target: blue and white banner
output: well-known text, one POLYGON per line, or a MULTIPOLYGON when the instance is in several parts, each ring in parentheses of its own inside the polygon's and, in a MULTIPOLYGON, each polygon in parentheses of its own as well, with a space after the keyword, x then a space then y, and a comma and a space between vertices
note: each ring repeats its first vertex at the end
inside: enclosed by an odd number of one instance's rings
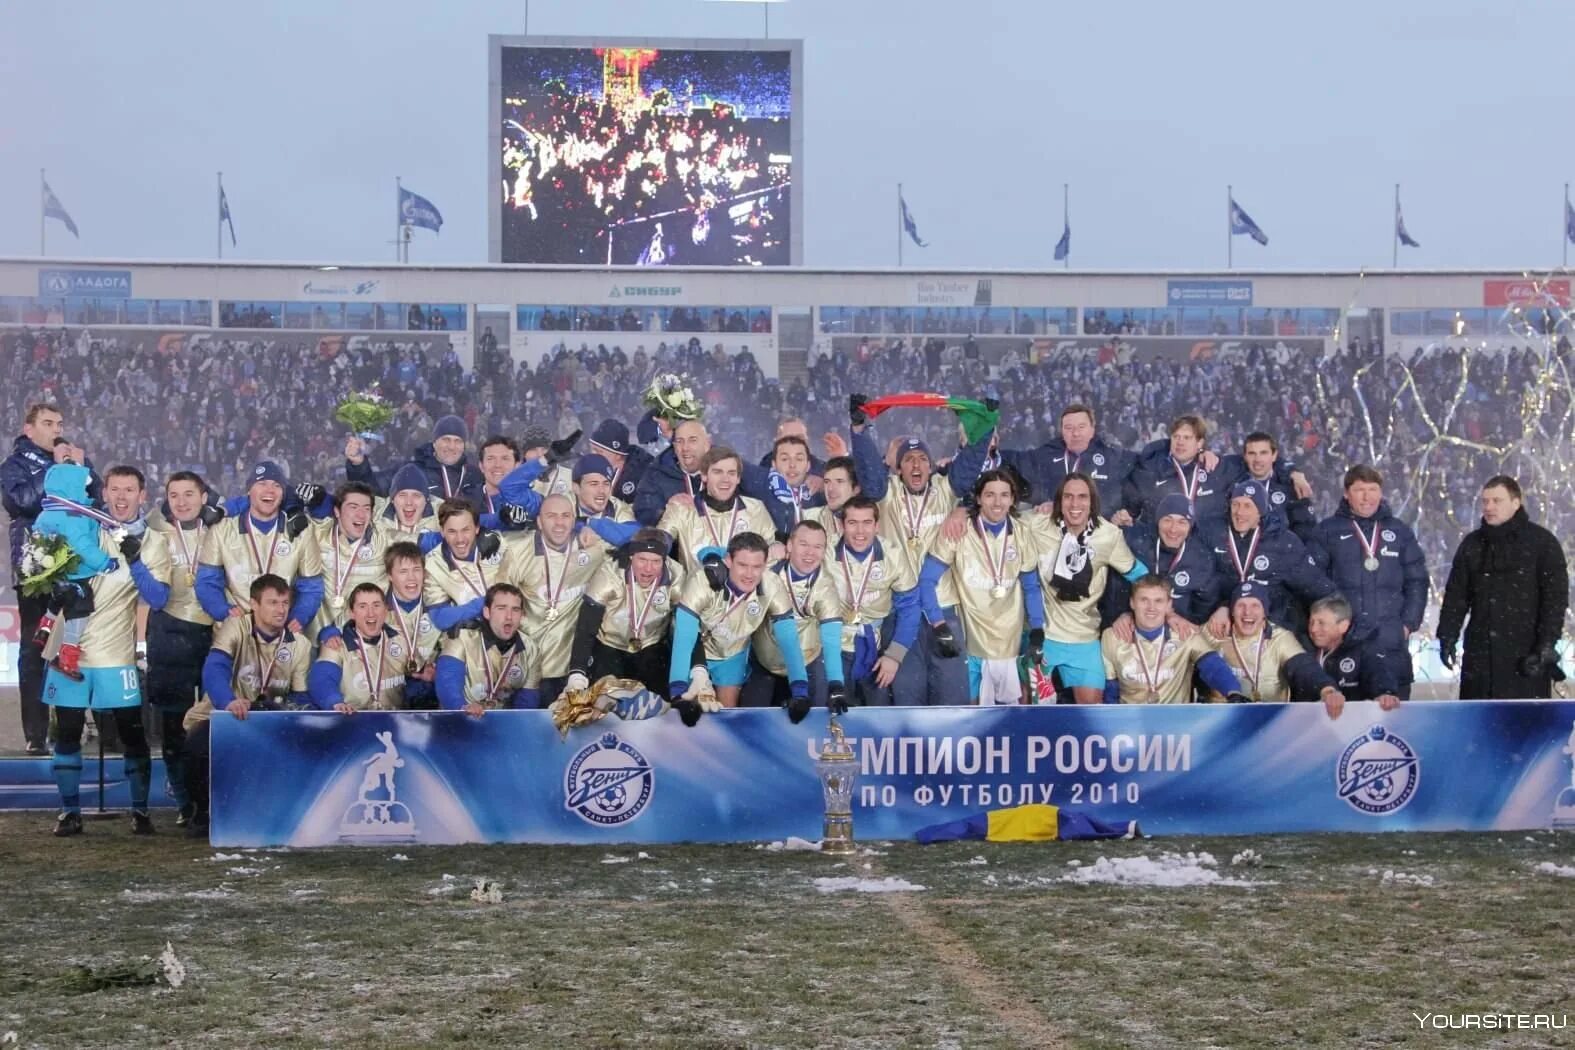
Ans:
MULTIPOLYGON (((1337 721, 1316 704, 858 709, 842 720, 862 767, 854 793, 856 835, 866 839, 907 838, 921 826, 987 809, 1030 802, 1051 803, 1111 821, 1138 819, 1147 834, 1247 834, 1308 831, 1477 830, 1575 826, 1575 702, 1416 702, 1386 714, 1371 703, 1349 704, 1337 721)), ((255 714, 244 722, 216 716, 212 736, 212 840, 224 846, 495 842, 596 843, 764 840, 819 836, 824 804, 813 760, 828 725, 822 711, 796 727, 775 708, 708 715, 692 730, 671 716, 633 723, 609 718, 560 738, 545 712, 494 711, 477 720, 461 713, 255 714)))
POLYGON ((1253 299, 1253 282, 1249 280, 1169 280, 1167 284, 1167 304, 1171 306, 1215 305, 1251 307, 1253 299))
POLYGON ((40 298, 50 299, 74 297, 119 298, 131 298, 132 271, 112 269, 39 269, 38 274, 40 298))

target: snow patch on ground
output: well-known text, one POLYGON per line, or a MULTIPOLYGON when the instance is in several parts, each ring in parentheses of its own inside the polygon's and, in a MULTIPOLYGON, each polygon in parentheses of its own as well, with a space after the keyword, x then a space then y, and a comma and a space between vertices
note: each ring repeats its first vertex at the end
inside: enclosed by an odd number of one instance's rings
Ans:
POLYGON ((1260 866, 1263 862, 1263 857, 1255 850, 1248 848, 1234 855, 1230 861, 1232 867, 1253 866, 1260 866))
POLYGON ((1083 884, 1098 883, 1168 887, 1215 886, 1252 887, 1268 883, 1224 877, 1217 871, 1217 859, 1208 852, 1182 854, 1164 851, 1156 859, 1146 855, 1112 859, 1101 856, 1092 865, 1074 867, 1061 881, 1083 884))
POLYGON ((229 854, 218 852, 209 858, 210 862, 222 862, 241 861, 246 859, 242 853, 229 854))
POLYGON ((601 859, 600 863, 605 864, 621 864, 631 862, 634 858, 628 856, 624 856, 608 854, 601 859))
POLYGON ((1380 878, 1381 883, 1387 885, 1427 887, 1433 887, 1435 883, 1434 876, 1425 874, 1415 874, 1390 870, 1385 870, 1380 878))
POLYGON ((755 848, 773 852, 790 851, 820 851, 822 847, 821 842, 809 840, 794 836, 790 836, 784 841, 776 841, 756 846, 755 848))
POLYGON ((1538 873, 1568 878, 1575 878, 1575 866, 1559 865, 1549 862, 1541 862, 1536 865, 1534 870, 1538 873))
POLYGON ((222 883, 218 888, 188 892, 183 895, 188 899, 205 900, 214 900, 230 898, 234 895, 233 889, 222 883))
POLYGON ((899 877, 871 878, 849 877, 823 877, 812 880, 817 892, 826 893, 849 891, 871 893, 923 891, 926 887, 909 882, 899 877))

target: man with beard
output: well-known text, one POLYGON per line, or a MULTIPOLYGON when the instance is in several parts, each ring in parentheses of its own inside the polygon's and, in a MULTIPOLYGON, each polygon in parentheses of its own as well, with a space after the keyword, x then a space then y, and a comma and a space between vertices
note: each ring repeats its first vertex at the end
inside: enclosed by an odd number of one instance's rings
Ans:
POLYGON ((440 506, 438 512, 441 542, 426 555, 423 591, 424 603, 432 623, 439 631, 446 632, 481 615, 487 592, 500 579, 503 547, 499 533, 479 531, 474 506, 463 500, 446 500, 440 506))

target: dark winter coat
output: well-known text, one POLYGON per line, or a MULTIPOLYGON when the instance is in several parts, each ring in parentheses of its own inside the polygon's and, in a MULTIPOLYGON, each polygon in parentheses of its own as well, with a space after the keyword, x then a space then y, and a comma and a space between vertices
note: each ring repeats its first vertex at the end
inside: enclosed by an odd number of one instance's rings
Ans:
POLYGON ((1080 472, 1092 478, 1099 493, 1101 516, 1108 519, 1124 507, 1125 493, 1124 488, 1137 459, 1132 452, 1107 444, 1097 435, 1081 455, 1069 453, 1062 438, 1055 438, 1033 449, 1016 450, 1000 448, 1001 463, 1017 470, 1029 484, 1034 502, 1049 501, 1068 472, 1080 472))
MULTIPOLYGON (((420 467, 428 480, 428 493, 435 502, 450 497, 468 500, 480 512, 485 503, 483 492, 484 479, 478 466, 468 455, 457 464, 448 467, 438 462, 432 443, 426 443, 417 448, 410 461, 420 467)), ((346 477, 348 481, 356 481, 370 484, 378 496, 388 496, 387 486, 392 475, 380 477, 367 458, 359 464, 346 462, 346 477)))
POLYGON ((1335 514, 1319 523, 1308 548, 1321 570, 1330 577, 1339 593, 1351 603, 1356 626, 1374 625, 1379 642, 1394 655, 1406 653, 1405 629, 1415 632, 1421 625, 1430 588, 1425 556, 1411 529, 1392 515, 1387 503, 1381 503, 1374 517, 1358 519, 1343 498, 1335 514), (1359 528, 1363 537, 1379 539, 1376 554, 1380 566, 1371 573, 1363 567, 1367 554, 1355 530, 1359 528))
MULTIPOLYGON (((3 506, 9 517, 10 564, 14 567, 19 564, 27 533, 40 511, 44 490, 44 475, 55 462, 53 452, 43 448, 24 435, 15 438, 11 454, 0 465, 0 487, 3 491, 3 506)), ((87 490, 91 498, 97 499, 101 481, 94 475, 87 490)), ((85 464, 91 470, 91 462, 85 464)))
MULTIPOLYGON (((1194 529, 1180 551, 1159 549, 1156 556, 1157 525, 1145 522, 1124 528, 1123 532, 1134 555, 1155 574, 1170 580, 1173 608, 1176 613, 1194 624, 1203 624, 1214 611, 1217 585, 1212 546, 1194 529)), ((1102 600, 1101 607, 1111 621, 1129 609, 1131 585, 1117 574, 1111 572, 1106 581, 1106 598, 1102 600)))
POLYGON ((1568 602, 1568 577, 1566 559, 1558 539, 1546 529, 1531 522, 1522 507, 1509 521, 1497 526, 1483 525, 1464 536, 1455 554, 1444 593, 1438 631, 1441 649, 1452 653, 1464 625, 1465 632, 1461 666, 1461 698, 1468 699, 1548 698, 1551 694, 1552 667, 1534 676, 1521 675, 1519 665, 1527 656, 1552 647, 1561 635, 1568 602))
POLYGON ((1387 653, 1377 639, 1376 631, 1370 627, 1358 627, 1354 622, 1340 645, 1324 655, 1303 635, 1301 640, 1307 651, 1286 662, 1285 675, 1292 688, 1292 700, 1313 701, 1320 699, 1319 693, 1324 686, 1332 684, 1341 691, 1347 701, 1367 701, 1385 695, 1397 695, 1401 685, 1400 669, 1394 656, 1387 653))
MULTIPOLYGON (((1271 621, 1285 626, 1300 627, 1301 610, 1292 606, 1293 597, 1305 605, 1334 592, 1334 586, 1301 542, 1286 526, 1281 516, 1272 513, 1261 521, 1257 550, 1251 553, 1251 562, 1247 567, 1247 578, 1265 584, 1269 593, 1266 614, 1271 621)), ((1201 528, 1210 545, 1214 559, 1216 586, 1214 608, 1228 607, 1233 592, 1242 581, 1232 556, 1233 548, 1239 557, 1247 555, 1250 549, 1248 537, 1239 536, 1227 525, 1201 528)))
MULTIPOLYGON (((673 449, 669 447, 642 469, 633 500, 633 515, 640 524, 653 527, 659 522, 671 497, 683 492, 698 494, 701 482, 698 474, 691 479, 680 466, 673 449)), ((769 489, 769 471, 751 463, 743 462, 739 493, 768 504, 776 502, 769 489)))

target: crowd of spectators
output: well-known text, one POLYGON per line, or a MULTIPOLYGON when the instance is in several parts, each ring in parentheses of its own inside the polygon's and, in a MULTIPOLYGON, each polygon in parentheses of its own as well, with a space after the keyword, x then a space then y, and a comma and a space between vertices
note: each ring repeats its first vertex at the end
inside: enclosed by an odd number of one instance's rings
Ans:
MULTIPOLYGON (((1418 350, 1404 359, 1358 341, 1331 354, 1266 342, 1202 360, 1144 360, 1115 341, 1103 351, 1018 352, 987 362, 976 343, 839 341, 786 384, 766 377, 752 353, 688 341, 565 338, 538 363, 516 362, 488 331, 478 340, 475 367, 467 370, 444 338, 406 336, 187 338, 174 344, 84 329, 11 329, 0 336, 5 419, 20 420, 28 402, 47 397, 65 404, 73 438, 100 464, 123 460, 142 465, 152 480, 191 467, 232 493, 249 463, 276 458, 294 475, 330 484, 342 476, 343 428, 332 422, 333 405, 347 392, 375 387, 401 407, 385 438, 398 455, 427 439, 433 420, 450 412, 465 418, 472 434, 517 433, 528 424, 542 424, 561 437, 611 416, 636 424, 641 396, 654 374, 673 371, 693 378, 715 438, 756 456, 769 447, 779 418, 805 418, 813 436, 847 427, 847 396, 921 389, 1001 400, 1000 441, 1009 448, 1031 447, 1057 433, 1060 408, 1075 401, 1092 405, 1107 441, 1133 448, 1164 437, 1172 417, 1196 411, 1210 423, 1210 447, 1229 452, 1256 429, 1272 433, 1314 484, 1319 514, 1333 512, 1347 465, 1372 462, 1388 476, 1388 498, 1398 514, 1415 523, 1436 578, 1461 535, 1476 524, 1475 495, 1481 480, 1503 468, 1527 486, 1530 511, 1561 535, 1574 535, 1575 423, 1570 422, 1569 346, 1561 341, 1506 351, 1418 350), (1531 447, 1501 458, 1496 449, 1520 444, 1532 426, 1531 447)), ((915 432, 943 457, 957 445, 956 423, 949 414, 899 409, 879 422, 883 435, 915 432)))

